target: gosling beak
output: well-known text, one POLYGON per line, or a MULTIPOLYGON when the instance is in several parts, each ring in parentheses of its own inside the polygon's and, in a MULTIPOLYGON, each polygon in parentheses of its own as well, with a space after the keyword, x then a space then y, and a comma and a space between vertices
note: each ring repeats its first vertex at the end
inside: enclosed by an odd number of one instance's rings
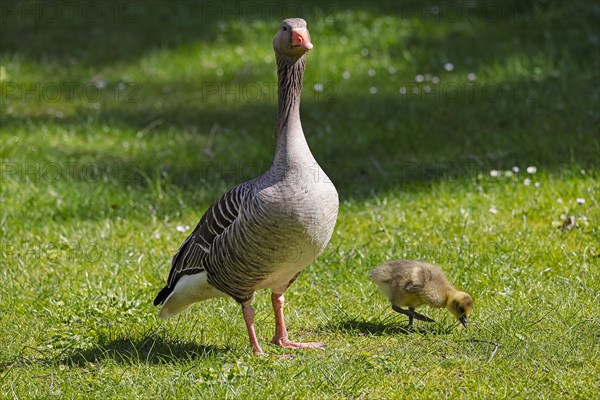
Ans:
POLYGON ((301 29, 299 30, 293 30, 291 31, 292 35, 292 47, 301 47, 307 50, 311 50, 313 47, 313 45, 308 38, 308 34, 306 29, 301 29))
POLYGON ((460 317, 459 320, 465 328, 468 326, 468 317, 465 315, 464 315, 460 317))

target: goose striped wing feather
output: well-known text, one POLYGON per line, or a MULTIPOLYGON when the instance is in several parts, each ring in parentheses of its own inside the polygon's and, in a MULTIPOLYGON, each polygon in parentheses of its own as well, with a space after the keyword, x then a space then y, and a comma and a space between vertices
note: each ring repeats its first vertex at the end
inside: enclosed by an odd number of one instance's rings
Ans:
POLYGON ((214 240, 233 224, 240 214, 241 207, 250 190, 248 183, 237 186, 220 197, 204 214, 193 232, 185 239, 172 259, 170 271, 166 286, 160 291, 154 301, 155 305, 163 303, 172 291, 181 276, 199 273, 205 270, 204 262, 210 252, 214 240))

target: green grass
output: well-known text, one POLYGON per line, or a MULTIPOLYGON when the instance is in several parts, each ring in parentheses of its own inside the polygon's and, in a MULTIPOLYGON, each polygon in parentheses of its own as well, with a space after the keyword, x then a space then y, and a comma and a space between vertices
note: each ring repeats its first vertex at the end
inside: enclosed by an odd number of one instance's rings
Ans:
POLYGON ((0 3, 1 172, 0 387, 2 398, 484 398, 594 398, 600 370, 600 94, 599 3, 590 1, 489 2, 469 3, 404 2, 253 3, 254 8, 234 3, 224 12, 214 4, 177 1, 56 3, 58 18, 41 1, 0 3), (212 299, 169 321, 156 320, 152 300, 166 280, 170 258, 186 235, 177 228, 193 227, 207 207, 227 188, 262 173, 272 159, 276 76, 270 40, 285 10, 298 10, 307 18, 315 47, 309 56, 302 103, 303 126, 313 152, 339 190, 341 203, 338 225, 327 251, 299 277, 287 293, 286 312, 291 339, 326 341, 324 351, 283 351, 268 344, 275 327, 267 291, 256 293, 257 333, 264 350, 271 355, 293 353, 293 360, 252 356, 239 307, 232 299, 212 299), (416 323, 417 333, 405 332, 406 318, 394 312, 368 279, 369 270, 393 257, 420 259, 442 265, 456 286, 471 293, 476 304, 469 329, 462 328, 445 310, 421 310, 437 323, 416 323), (571 215, 575 225, 560 228, 571 215))

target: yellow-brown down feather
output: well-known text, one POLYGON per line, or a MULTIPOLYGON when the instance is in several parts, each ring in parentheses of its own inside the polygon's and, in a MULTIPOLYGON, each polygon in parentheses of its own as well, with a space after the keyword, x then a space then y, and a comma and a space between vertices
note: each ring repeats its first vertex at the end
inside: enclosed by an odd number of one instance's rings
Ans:
POLYGON ((381 265, 370 273, 370 278, 382 291, 392 304, 401 307, 411 307, 415 308, 422 305, 427 305, 438 308, 447 308, 457 319, 464 315, 468 317, 471 313, 473 305, 471 297, 466 293, 455 289, 440 268, 431 264, 414 260, 392 260, 381 265))

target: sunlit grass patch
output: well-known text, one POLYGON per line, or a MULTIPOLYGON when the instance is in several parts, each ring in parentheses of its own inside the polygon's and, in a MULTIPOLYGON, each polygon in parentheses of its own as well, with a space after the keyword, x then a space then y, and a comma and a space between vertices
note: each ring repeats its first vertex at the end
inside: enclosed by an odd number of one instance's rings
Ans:
MULTIPOLYGON (((303 91, 302 122, 311 150, 340 192, 341 207, 335 233, 325 253, 299 277, 286 295, 286 314, 292 339, 327 341, 325 350, 294 352, 294 360, 252 356, 238 305, 232 299, 216 299, 197 304, 176 319, 159 321, 151 302, 168 275, 170 258, 205 210, 224 190, 266 171, 273 157, 276 77, 271 40, 280 18, 278 12, 259 13, 241 8, 209 18, 204 2, 135 2, 116 19, 87 21, 78 13, 62 24, 42 19, 36 24, 8 1, 0 28, 1 157, 0 386, 7 397, 325 398, 538 397, 593 398, 597 388, 600 274, 600 185, 598 8, 593 2, 505 2, 496 16, 494 2, 460 3, 458 20, 445 4, 393 2, 307 4, 304 9, 315 47, 309 56, 303 91), (407 318, 395 313, 367 277, 370 270, 392 258, 415 258, 440 265, 456 286, 471 293, 476 305, 466 331, 445 310, 424 310, 436 323, 416 322, 416 332, 406 332, 407 318)), ((275 326, 268 293, 258 292, 255 299, 257 335, 269 355, 288 353, 268 344, 275 326)), ((94 4, 114 15, 113 2, 94 4)))

